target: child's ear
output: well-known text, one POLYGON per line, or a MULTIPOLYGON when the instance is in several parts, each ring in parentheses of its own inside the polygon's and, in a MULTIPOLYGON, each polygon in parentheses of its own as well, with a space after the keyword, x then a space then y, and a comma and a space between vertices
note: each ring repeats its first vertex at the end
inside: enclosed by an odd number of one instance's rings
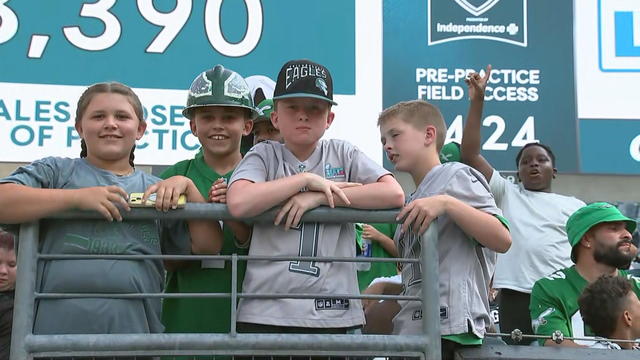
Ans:
POLYGON ((248 119, 244 121, 243 133, 242 131, 243 136, 246 136, 250 134, 253 128, 254 123, 253 120, 248 119))
POLYGON ((144 134, 147 127, 147 125, 146 121, 140 121, 139 124, 137 131, 136 138, 136 140, 140 140, 144 134))
POLYGON ((623 320, 626 326, 631 327, 632 325, 633 320, 631 314, 630 315, 629 311, 625 310, 622 315, 623 320))
POLYGON ((425 129, 425 145, 435 144, 437 131, 435 127, 432 125, 428 125, 425 129))
POLYGON ((557 169, 555 168, 553 168, 552 178, 555 179, 557 175, 557 169))
POLYGON ((330 111, 327 117, 327 123, 325 129, 328 129, 331 125, 335 117, 335 115, 334 113, 330 111))
POLYGON ((83 138, 83 132, 82 125, 81 121, 76 121, 75 124, 75 128, 80 137, 83 138))
POLYGON ((197 137, 197 129, 195 119, 191 119, 189 123, 190 124, 190 128, 193 135, 197 137))
POLYGON ((280 130, 278 124, 278 119, 277 110, 274 110, 271 114, 270 116, 273 127, 279 130, 280 130))

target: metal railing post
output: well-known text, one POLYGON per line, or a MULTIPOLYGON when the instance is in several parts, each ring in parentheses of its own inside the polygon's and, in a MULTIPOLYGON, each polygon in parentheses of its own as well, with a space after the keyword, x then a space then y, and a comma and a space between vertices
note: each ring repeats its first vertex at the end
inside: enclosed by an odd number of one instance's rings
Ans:
POLYGON ((10 360, 20 360, 33 359, 32 355, 27 351, 26 342, 26 337, 33 334, 35 299, 35 292, 38 260, 37 256, 39 237, 39 222, 32 222, 21 226, 20 229, 18 243, 18 263, 14 304, 10 360))
POLYGON ((230 331, 230 335, 234 336, 238 333, 236 332, 237 310, 237 297, 238 293, 237 288, 237 269, 238 257, 236 253, 233 253, 231 261, 232 269, 232 273, 231 282, 232 280, 231 289, 231 296, 230 331))
POLYGON ((421 255, 422 279, 422 321, 424 334, 428 339, 425 350, 425 358, 429 360, 441 360, 441 342, 439 293, 439 257, 437 249, 438 235, 438 229, 437 222, 433 221, 428 228, 422 237, 422 251, 421 255))

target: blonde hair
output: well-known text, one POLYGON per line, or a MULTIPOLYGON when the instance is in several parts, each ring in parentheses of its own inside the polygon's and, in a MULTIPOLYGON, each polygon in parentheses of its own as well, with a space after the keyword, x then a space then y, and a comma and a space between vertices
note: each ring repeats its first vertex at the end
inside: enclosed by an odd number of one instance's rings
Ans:
POLYGON ((436 127, 436 149, 439 153, 444 144, 447 129, 445 122, 441 113, 437 107, 423 100, 412 100, 410 101, 403 101, 389 107, 381 112, 378 119, 378 126, 380 126, 391 118, 398 118, 420 130, 429 125, 436 127))
MULTIPOLYGON (((96 95, 104 93, 113 93, 125 96, 133 108, 136 115, 141 123, 144 122, 144 112, 143 107, 139 98, 131 88, 119 82, 105 82, 94 84, 88 87, 79 98, 76 110, 76 123, 80 122, 89 104, 96 95)), ((81 141, 81 152, 80 157, 83 158, 87 156, 87 147, 83 138, 81 141)), ((129 162, 131 166, 134 166, 134 156, 135 144, 130 153, 129 162)))

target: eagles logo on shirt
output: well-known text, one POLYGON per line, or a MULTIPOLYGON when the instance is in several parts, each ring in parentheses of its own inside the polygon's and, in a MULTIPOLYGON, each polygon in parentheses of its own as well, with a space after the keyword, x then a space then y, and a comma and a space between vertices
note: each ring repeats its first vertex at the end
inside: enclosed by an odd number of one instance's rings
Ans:
POLYGON ((546 321, 545 317, 555 312, 555 308, 548 308, 538 316, 538 318, 532 320, 532 328, 535 332, 539 326, 542 326, 547 324, 547 319, 546 321))
POLYGON ((338 178, 341 177, 345 177, 346 175, 345 171, 343 167, 332 167, 331 164, 326 164, 325 167, 325 178, 328 179, 338 178))

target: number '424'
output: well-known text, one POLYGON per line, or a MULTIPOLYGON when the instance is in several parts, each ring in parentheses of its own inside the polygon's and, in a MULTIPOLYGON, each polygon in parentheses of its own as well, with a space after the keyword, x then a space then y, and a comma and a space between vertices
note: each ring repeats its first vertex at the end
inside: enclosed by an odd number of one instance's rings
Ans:
MULTIPOLYGON (((482 146, 482 150, 493 150, 504 151, 508 149, 509 143, 504 142, 500 142, 502 136, 506 128, 505 120, 501 116, 495 115, 490 115, 485 118, 481 124, 485 127, 491 127, 495 125, 495 129, 482 146)), ((532 142, 539 142, 535 135, 535 120, 534 116, 528 116, 524 123, 514 137, 510 143, 511 147, 521 147, 532 142)), ((461 144, 463 131, 463 115, 458 115, 451 124, 448 129, 446 136, 446 142, 454 141, 461 144)))

